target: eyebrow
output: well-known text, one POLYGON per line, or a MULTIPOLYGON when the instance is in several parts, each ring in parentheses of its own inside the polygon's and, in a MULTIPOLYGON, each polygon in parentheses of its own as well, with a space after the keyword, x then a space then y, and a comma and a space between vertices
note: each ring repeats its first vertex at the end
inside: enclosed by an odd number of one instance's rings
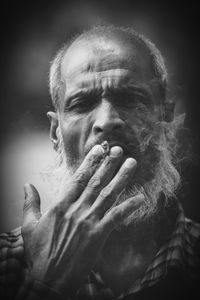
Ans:
POLYGON ((144 96, 145 97, 151 97, 150 89, 145 85, 136 85, 130 84, 128 85, 127 84, 114 88, 108 88, 108 92, 107 90, 106 92, 114 94, 120 93, 124 93, 123 92, 131 95, 134 94, 140 94, 144 96))

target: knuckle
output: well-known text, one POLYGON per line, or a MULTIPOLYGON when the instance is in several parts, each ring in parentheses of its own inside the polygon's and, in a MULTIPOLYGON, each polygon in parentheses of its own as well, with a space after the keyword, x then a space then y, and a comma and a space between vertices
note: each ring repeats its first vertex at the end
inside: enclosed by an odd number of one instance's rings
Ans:
POLYGON ((63 220, 64 218, 63 222, 61 219, 62 224, 66 224, 72 228, 76 226, 79 222, 76 215, 75 214, 71 214, 67 213, 69 214, 65 214, 63 220))
POLYGON ((23 210, 26 211, 28 211, 32 206, 32 199, 31 198, 27 198, 24 202, 23 210))
POLYGON ((88 160, 89 160, 89 161, 90 166, 97 166, 95 165, 99 164, 100 160, 102 159, 102 155, 99 155, 95 153, 92 153, 88 160))
POLYGON ((87 186, 92 189, 97 189, 97 191, 100 187, 101 183, 101 178, 98 176, 93 176, 89 181, 87 186))
POLYGON ((105 163, 106 167, 110 167, 112 165, 116 163, 116 158, 118 157, 107 156, 104 163, 105 163))
POLYGON ((64 211, 62 206, 60 203, 56 205, 52 208, 51 209, 49 212, 49 213, 51 216, 55 216, 59 219, 61 219, 64 215, 64 211))
POLYGON ((128 170, 124 170, 120 175, 121 176, 119 176, 121 180, 127 179, 128 175, 129 177, 130 172, 128 170))
POLYGON ((79 232, 85 232, 89 233, 93 227, 93 223, 91 219, 83 217, 79 217, 81 218, 77 219, 76 225, 78 229, 79 232))
POLYGON ((118 207, 113 207, 111 213, 111 217, 113 222, 118 222, 122 220, 122 213, 118 207))
POLYGON ((97 222, 96 216, 92 213, 89 211, 88 211, 83 214, 79 215, 79 217, 77 219, 77 223, 81 226, 88 228, 94 228, 94 227, 97 222))
POLYGON ((73 179, 74 183, 79 185, 81 187, 85 188, 86 184, 87 186, 88 177, 86 173, 80 172, 76 172, 73 177, 73 179))
POLYGON ((111 198, 115 197, 115 193, 113 189, 110 187, 105 187, 105 188, 101 190, 100 195, 101 198, 111 198))

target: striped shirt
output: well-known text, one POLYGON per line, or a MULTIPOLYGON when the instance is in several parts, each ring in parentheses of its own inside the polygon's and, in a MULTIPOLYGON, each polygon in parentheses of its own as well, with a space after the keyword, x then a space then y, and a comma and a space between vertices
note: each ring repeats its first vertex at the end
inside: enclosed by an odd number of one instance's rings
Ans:
MULTIPOLYGON (((198 283, 200 272, 200 225, 185 217, 181 205, 173 232, 165 243, 161 247, 141 278, 134 282, 127 291, 116 297, 110 288, 106 286, 100 274, 91 271, 89 275, 73 299, 86 299, 90 300, 111 299, 148 299, 146 298, 136 298, 144 291, 149 291, 160 282, 163 282, 167 276, 170 269, 175 269, 184 274, 193 282, 198 283)), ((21 234, 21 227, 6 233, 0 235, 0 292, 4 297, 0 299, 36 300, 45 299, 72 299, 60 294, 56 291, 37 281, 29 277, 27 273, 24 258, 24 251, 23 240, 21 234)), ((177 278, 175 274, 175 280, 177 278)))

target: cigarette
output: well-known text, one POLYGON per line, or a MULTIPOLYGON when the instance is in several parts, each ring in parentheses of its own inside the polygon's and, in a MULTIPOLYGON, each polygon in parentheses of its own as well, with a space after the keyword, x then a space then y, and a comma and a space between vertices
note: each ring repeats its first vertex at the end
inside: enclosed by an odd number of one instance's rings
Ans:
POLYGON ((104 158, 109 152, 109 145, 107 141, 103 141, 101 144, 102 147, 104 151, 104 158))

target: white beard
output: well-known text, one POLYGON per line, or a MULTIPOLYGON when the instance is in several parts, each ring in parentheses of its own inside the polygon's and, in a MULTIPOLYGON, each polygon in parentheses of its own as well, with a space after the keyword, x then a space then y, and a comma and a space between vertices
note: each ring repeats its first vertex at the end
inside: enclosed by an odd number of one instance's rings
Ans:
MULTIPOLYGON (((175 194, 180 182, 180 176, 172 161, 172 156, 174 149, 171 148, 174 141, 174 148, 176 147, 175 140, 176 140, 175 133, 183 124, 183 115, 170 123, 164 123, 160 125, 167 127, 169 136, 161 130, 162 133, 157 141, 154 140, 153 147, 158 156, 156 163, 154 161, 147 165, 146 169, 153 168, 153 175, 149 180, 142 175, 146 173, 139 170, 135 177, 133 177, 133 184, 130 184, 119 196, 116 200, 113 206, 115 206, 123 202, 129 198, 136 196, 138 193, 142 193, 145 197, 144 204, 138 209, 130 214, 122 223, 122 227, 145 220, 151 217, 156 213, 158 200, 163 193, 166 205, 169 198, 173 198, 177 195, 175 194)), ((59 195, 62 191, 61 187, 66 186, 75 171, 77 167, 77 162, 74 162, 74 167, 69 167, 68 161, 69 157, 65 153, 61 134, 60 132, 59 141, 59 145, 57 151, 57 157, 55 161, 55 165, 52 166, 45 172, 48 178, 52 191, 55 195, 55 199, 58 199, 59 195)), ((148 148, 150 142, 146 148, 146 152, 148 153, 148 148)), ((145 171, 145 164, 141 168, 145 171)), ((147 159, 147 161, 151 161, 151 159, 147 159)), ((152 139, 153 141, 153 134, 152 139)))

